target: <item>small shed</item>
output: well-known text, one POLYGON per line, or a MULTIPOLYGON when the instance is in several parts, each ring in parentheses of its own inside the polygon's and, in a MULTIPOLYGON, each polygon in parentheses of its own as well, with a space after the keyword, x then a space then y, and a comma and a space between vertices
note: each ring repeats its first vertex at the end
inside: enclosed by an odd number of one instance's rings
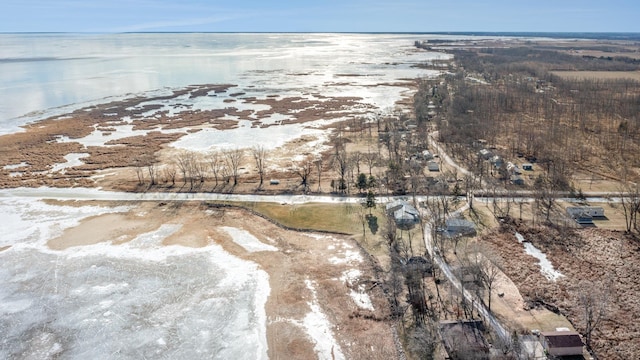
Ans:
POLYGON ((427 169, 431 172, 436 172, 440 171, 438 163, 434 161, 429 161, 427 164, 427 169))
POLYGON ((506 167, 508 172, 513 175, 521 175, 522 172, 521 171, 519 167, 511 162, 507 162, 507 166, 506 167))
POLYGON ((583 355, 583 343, 578 332, 572 331, 551 331, 549 332, 541 332, 542 343, 545 350, 549 355, 556 356, 566 356, 583 355))
POLYGON ((566 211, 570 211, 569 209, 573 209, 571 211, 576 211, 581 212, 587 214, 592 217, 605 217, 604 210, 605 209, 601 207, 591 206, 584 206, 580 207, 568 207, 566 211))
POLYGON ((471 221, 466 220, 458 218, 446 219, 446 231, 449 236, 461 235, 464 236, 476 236, 476 231, 475 224, 471 221))
POLYGON ((523 164, 522 165, 522 169, 526 171, 533 171, 533 164, 529 163, 525 163, 523 164))

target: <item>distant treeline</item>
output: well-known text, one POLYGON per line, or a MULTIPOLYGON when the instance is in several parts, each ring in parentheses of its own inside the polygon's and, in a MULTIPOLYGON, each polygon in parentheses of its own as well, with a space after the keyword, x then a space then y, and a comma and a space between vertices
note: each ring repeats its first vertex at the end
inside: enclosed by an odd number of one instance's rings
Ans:
POLYGON ((424 34, 443 35, 454 35, 477 36, 494 36, 517 37, 528 37, 537 38, 542 37, 546 38, 569 39, 583 39, 606 40, 629 40, 633 41, 640 40, 640 33, 610 32, 528 32, 434 32, 424 34))
POLYGON ((597 167, 608 173, 618 176, 621 170, 640 166, 640 159, 636 156, 640 148, 640 82, 630 79, 567 79, 553 75, 553 70, 627 71, 640 69, 639 64, 613 59, 586 58, 559 52, 520 47, 453 51, 459 68, 448 75, 446 83, 438 87, 439 102, 431 97, 432 92, 428 86, 417 93, 415 100, 416 115, 420 121, 421 110, 432 101, 442 103, 444 117, 436 117, 441 141, 447 144, 452 153, 471 166, 479 163, 470 154, 479 138, 502 149, 502 155, 513 157, 517 155, 536 159, 547 171, 550 182, 560 189, 567 189, 570 185, 570 174, 577 169, 588 166, 597 167))
POLYGON ((540 76, 540 70, 545 71, 557 70, 578 71, 633 71, 640 70, 640 60, 620 56, 610 57, 578 56, 551 50, 541 50, 523 46, 511 48, 490 48, 478 50, 480 53, 493 55, 485 57, 479 57, 475 51, 459 50, 451 50, 457 59, 461 61, 467 71, 482 73, 491 73, 498 69, 510 68, 520 71, 530 72, 532 76, 540 76))

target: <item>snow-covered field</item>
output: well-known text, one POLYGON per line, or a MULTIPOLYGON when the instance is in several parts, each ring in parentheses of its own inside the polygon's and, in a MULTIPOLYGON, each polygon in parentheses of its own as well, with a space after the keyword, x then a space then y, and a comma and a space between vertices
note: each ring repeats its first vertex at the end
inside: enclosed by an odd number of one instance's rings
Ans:
POLYGON ((182 225, 165 224, 122 245, 103 243, 54 251, 45 246, 47 241, 60 235, 64 229, 76 225, 81 219, 105 213, 126 211, 127 207, 107 208, 91 206, 58 206, 31 199, 0 199, 0 211, 5 236, 0 238, 0 247, 11 246, 0 253, 0 327, 0 358, 26 358, 41 359, 58 357, 80 359, 130 359, 153 358, 188 359, 201 358, 234 359, 261 359, 267 357, 265 304, 270 291, 267 273, 253 263, 236 258, 215 244, 200 248, 161 245, 162 240, 178 231, 182 225))

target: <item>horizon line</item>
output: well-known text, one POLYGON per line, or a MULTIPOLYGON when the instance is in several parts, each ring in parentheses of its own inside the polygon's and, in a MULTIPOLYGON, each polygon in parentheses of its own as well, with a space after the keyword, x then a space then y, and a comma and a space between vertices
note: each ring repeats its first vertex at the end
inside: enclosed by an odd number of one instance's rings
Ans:
POLYGON ((0 31, 0 34, 102 34, 106 35, 129 34, 206 34, 286 34, 407 34, 426 35, 430 34, 439 35, 472 35, 511 34, 539 34, 572 35, 578 34, 587 35, 640 35, 640 32, 614 31, 491 31, 475 30, 473 31, 134 31, 112 32, 60 31, 0 31))

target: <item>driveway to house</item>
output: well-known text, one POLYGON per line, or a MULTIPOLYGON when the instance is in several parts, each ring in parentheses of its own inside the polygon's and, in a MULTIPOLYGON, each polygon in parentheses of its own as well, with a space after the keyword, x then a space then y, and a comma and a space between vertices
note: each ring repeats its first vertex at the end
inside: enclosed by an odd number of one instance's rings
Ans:
MULTIPOLYGON (((432 223, 428 222, 424 228, 424 238, 425 246, 430 255, 435 263, 446 277, 450 284, 452 284, 475 308, 491 326, 504 343, 510 343, 510 334, 491 312, 490 313, 484 304, 471 293, 464 289, 463 289, 459 280, 454 274, 449 264, 444 260, 439 251, 434 251, 432 236, 432 223)), ((450 215, 454 217, 460 213, 466 211, 469 207, 468 203, 450 215)))

